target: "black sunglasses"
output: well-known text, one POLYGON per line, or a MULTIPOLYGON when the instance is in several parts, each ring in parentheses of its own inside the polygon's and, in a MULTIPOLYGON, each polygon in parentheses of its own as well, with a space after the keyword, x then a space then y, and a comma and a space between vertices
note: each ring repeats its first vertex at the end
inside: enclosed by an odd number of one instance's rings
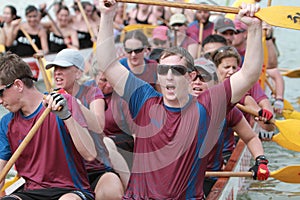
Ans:
POLYGON ((172 25, 172 27, 176 27, 176 26, 180 27, 184 25, 183 23, 176 23, 172 25))
POLYGON ((162 75, 166 75, 168 72, 170 68, 172 72, 172 73, 177 76, 185 75, 188 71, 188 70, 185 66, 181 65, 158 65, 158 66, 157 70, 158 74, 162 75))
POLYGON ((131 54, 133 51, 136 55, 137 54, 141 53, 144 49, 144 47, 136 49, 124 48, 124 49, 126 53, 131 54))
POLYGON ((195 81, 199 78, 201 82, 208 82, 212 80, 212 77, 210 75, 204 74, 197 74, 193 80, 194 81, 195 81))
POLYGON ((0 90, 0 97, 4 97, 3 96, 4 91, 10 88, 14 83, 14 80, 12 83, 5 85, 5 87, 1 89, 0 90))
POLYGON ((4 88, 0 89, 0 97, 4 97, 3 96, 4 91, 10 88, 14 83, 16 79, 20 79, 27 78, 31 79, 35 81, 37 81, 37 78, 32 77, 28 76, 23 76, 19 78, 16 78, 13 82, 6 85, 5 86, 4 88))

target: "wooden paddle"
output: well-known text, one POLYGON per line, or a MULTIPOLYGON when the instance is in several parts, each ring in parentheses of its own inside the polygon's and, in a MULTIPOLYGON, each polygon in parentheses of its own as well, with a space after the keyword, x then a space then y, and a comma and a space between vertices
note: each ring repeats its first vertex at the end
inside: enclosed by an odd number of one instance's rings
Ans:
MULTIPOLYGON (((297 18, 297 13, 299 13, 300 7, 288 6, 271 6, 266 8, 261 8, 260 11, 255 14, 256 17, 266 22, 271 25, 280 27, 300 30, 300 24, 297 18)), ((239 8, 212 5, 204 4, 186 3, 182 2, 175 2, 155 0, 117 0, 118 2, 131 3, 154 5, 162 6, 173 7, 188 9, 213 11, 218 12, 238 14, 239 8)), ((110 2, 105 2, 105 4, 108 8, 110 6, 110 2)))
MULTIPOLYGON (((275 142, 281 139, 286 139, 285 144, 282 146, 284 147, 289 144, 292 143, 291 146, 298 145, 296 146, 300 147, 300 139, 299 135, 300 129, 300 120, 295 119, 279 120, 272 119, 268 122, 272 123, 279 129, 280 133, 277 133, 284 136, 284 138, 279 136, 279 137, 274 139, 275 142)), ((247 108, 244 106, 240 104, 235 105, 241 110, 250 114, 254 116, 259 116, 258 113, 251 109, 247 108)), ((281 141, 277 144, 281 145, 285 141, 281 141)))
POLYGON ((203 33, 204 26, 202 22, 199 22, 199 36, 198 34, 199 40, 199 45, 197 54, 197 58, 199 58, 201 56, 202 48, 203 33))
MULTIPOLYGON (((289 110, 287 111, 294 110, 294 109, 292 105, 288 100, 284 99, 283 101, 284 105, 284 110, 289 110)), ((272 94, 276 96, 276 91, 275 89, 268 80, 266 77, 265 82, 266 84, 270 89, 272 93, 272 94)))
MULTIPOLYGON (((275 171, 274 171, 270 173, 270 177, 271 177, 280 181, 288 183, 300 183, 300 165, 295 165, 293 166, 287 166, 275 171)), ((238 172, 222 171, 210 172, 212 171, 207 171, 205 175, 206 176, 225 177, 251 177, 253 176, 252 172, 238 172)))
MULTIPOLYGON (((288 100, 284 99, 284 109, 282 113, 284 117, 284 118, 289 119, 295 119, 300 120, 300 112, 296 111, 292 105, 288 100)), ((265 83, 267 84, 270 89, 271 89, 272 93, 276 95, 276 91, 275 90, 268 80, 266 79, 265 83)))
POLYGON ((286 76, 290 78, 300 78, 300 69, 293 69, 295 70, 290 70, 283 72, 282 73, 283 76, 286 76))
MULTIPOLYGON (((48 75, 45 69, 46 60, 45 60, 44 56, 38 56, 37 58, 39 63, 39 67, 42 73, 43 78, 46 88, 48 92, 51 90, 51 84, 49 78, 50 76, 51 78, 51 74, 49 71, 48 75)), ((21 25, 20 28, 20 29, 23 33, 30 43, 32 47, 36 53, 39 53, 40 51, 36 45, 33 41, 29 34, 27 32, 21 25)))
MULTIPOLYGON (((76 0, 78 7, 85 22, 89 32, 91 39, 95 40, 95 38, 96 38, 91 26, 89 22, 85 12, 83 8, 82 4, 80 0, 76 0)), ((95 52, 96 48, 96 42, 93 42, 93 49, 95 52)))
POLYGON ((19 158, 23 151, 29 143, 43 122, 46 117, 47 117, 51 110, 51 108, 46 108, 43 112, 39 119, 36 122, 29 132, 23 140, 22 142, 11 157, 3 169, 0 174, 0 182, 2 182, 5 178, 7 174, 14 164, 18 158, 19 158))

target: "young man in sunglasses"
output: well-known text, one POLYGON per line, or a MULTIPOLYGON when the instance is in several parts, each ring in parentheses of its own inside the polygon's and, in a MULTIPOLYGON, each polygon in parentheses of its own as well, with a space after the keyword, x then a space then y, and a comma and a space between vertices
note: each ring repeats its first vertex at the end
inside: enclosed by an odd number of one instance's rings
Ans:
MULTIPOLYGON (((23 189, 8 196, 1 198, 6 200, 19 199, 38 199, 42 200, 55 199, 94 199, 94 195, 89 184, 83 158, 90 161, 94 160, 97 154, 93 140, 88 132, 87 123, 76 100, 69 95, 52 92, 46 96, 39 92, 34 85, 33 79, 33 75, 29 66, 21 58, 14 54, 7 53, 0 58, 0 104, 11 112, 2 117, 0 124, 0 172, 2 170, 29 132, 44 113, 46 107, 52 111, 47 115, 31 140, 15 163, 16 169, 19 175, 24 178, 26 182, 23 189)), ((0 182, 0 188, 2 188, 4 181, 0 182)))
POLYGON ((128 186, 122 199, 204 199, 203 190, 203 182, 209 153, 219 138, 215 133, 222 125, 226 115, 234 105, 258 79, 262 64, 261 21, 253 17, 258 8, 254 5, 243 5, 238 15, 249 27, 248 38, 251 44, 247 47, 248 52, 244 68, 222 84, 212 88, 202 94, 197 98, 193 98, 189 93, 189 87, 191 82, 195 77, 193 57, 184 48, 174 47, 166 50, 162 53, 157 70, 158 78, 162 93, 159 93, 148 84, 135 77, 118 62, 114 45, 113 30, 113 18, 117 3, 113 0, 109 0, 110 7, 106 7, 103 2, 99 3, 102 15, 99 27, 106 27, 98 32, 97 56, 100 70, 104 72, 107 79, 113 86, 115 91, 129 103, 129 108, 135 123, 135 127, 133 131, 136 135, 133 166, 128 186))

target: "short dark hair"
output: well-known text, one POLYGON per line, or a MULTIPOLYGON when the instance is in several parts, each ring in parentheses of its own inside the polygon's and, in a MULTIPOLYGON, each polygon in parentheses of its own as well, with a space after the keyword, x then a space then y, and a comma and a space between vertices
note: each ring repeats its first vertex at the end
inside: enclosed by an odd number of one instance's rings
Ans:
POLYGON ((26 17, 29 13, 34 12, 38 12, 38 10, 35 6, 31 5, 30 5, 26 7, 25 12, 26 17))
POLYGON ((195 70, 194 65, 194 60, 190 53, 184 48, 176 46, 175 46, 167 49, 162 52, 160 57, 159 60, 166 58, 170 56, 177 55, 184 59, 186 63, 186 67, 188 68, 189 72, 193 71, 195 70))
POLYGON ((216 34, 212 34, 208 36, 203 40, 202 46, 203 48, 206 44, 211 43, 221 43, 225 45, 227 45, 227 41, 226 40, 223 36, 216 34))
POLYGON ((4 85, 8 84, 14 81, 14 80, 22 77, 23 79, 22 80, 25 85, 29 88, 33 87, 34 86, 33 79, 32 80, 33 75, 31 70, 28 64, 21 58, 17 55, 10 52, 7 52, 0 56, 0 82, 3 86, 4 85))

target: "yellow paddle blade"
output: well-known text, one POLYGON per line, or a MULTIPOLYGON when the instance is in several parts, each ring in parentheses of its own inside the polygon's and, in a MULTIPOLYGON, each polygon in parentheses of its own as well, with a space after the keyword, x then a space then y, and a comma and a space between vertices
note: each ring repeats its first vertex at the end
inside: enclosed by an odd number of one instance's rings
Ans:
POLYGON ((271 7, 263 8, 258 12, 254 15, 271 25, 281 27, 295 29, 300 30, 300 7, 286 6, 269 6, 271 7))
POLYGON ((300 146, 300 120, 292 119, 289 119, 285 120, 276 120, 275 123, 276 127, 280 130, 281 134, 290 141, 291 141, 295 144, 300 146))
MULTIPOLYGON (((285 76, 286 76, 290 78, 300 78, 300 69, 296 69, 294 70, 290 70, 286 72, 283 72, 282 75, 285 76)), ((300 20, 299 20, 298 24, 300 24, 299 22, 300 22, 300 20)))
POLYGON ((1 188, 1 192, 5 191, 6 187, 7 188, 16 182, 20 177, 18 175, 14 176, 12 179, 5 181, 5 182, 4 186, 1 188))
POLYGON ((292 183, 300 183, 300 166, 298 165, 294 165, 296 166, 288 166, 275 171, 271 172, 270 176, 274 178, 283 182, 292 183))
POLYGON ((279 145, 289 150, 294 151, 300 152, 300 146, 296 144, 295 144, 287 139, 283 134, 279 133, 277 134, 272 137, 272 141, 276 142, 279 145))
POLYGON ((285 119, 295 119, 300 120, 300 112, 294 110, 294 111, 287 110, 283 110, 283 113, 282 113, 285 119))
POLYGON ((285 99, 284 100, 284 108, 285 110, 289 110, 293 111, 294 109, 293 105, 288 101, 285 99))

